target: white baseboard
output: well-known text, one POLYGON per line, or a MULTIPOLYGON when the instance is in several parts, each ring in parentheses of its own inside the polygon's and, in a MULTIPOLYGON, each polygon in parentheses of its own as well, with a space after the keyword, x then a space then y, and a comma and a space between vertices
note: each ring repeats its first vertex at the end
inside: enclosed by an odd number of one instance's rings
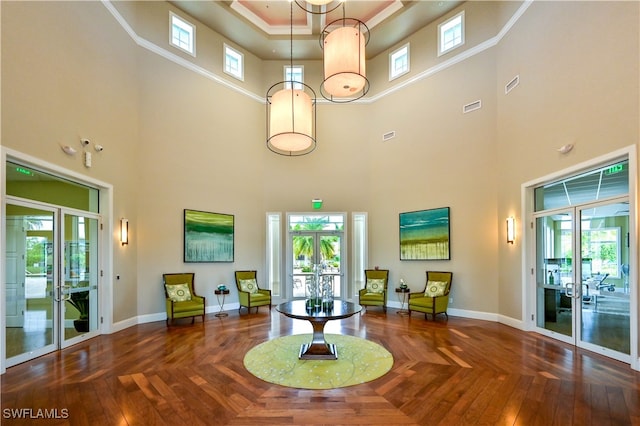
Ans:
MULTIPOLYGON (((494 313, 476 311, 452 308, 447 309, 449 315, 458 317, 482 320, 501 323, 517 329, 524 330, 524 326, 522 321, 517 319, 494 313)), ((143 315, 114 323, 111 329, 111 333, 123 330, 134 325, 160 321, 165 321, 167 317, 165 312, 143 315)), ((224 305, 224 311, 238 310, 240 306, 238 302, 224 305)), ((220 306, 209 306, 204 310, 207 314, 220 312, 220 306)), ((388 301, 387 306, 391 308, 401 309, 401 302, 392 301, 388 301)), ((406 309, 406 305, 403 307, 406 309)))

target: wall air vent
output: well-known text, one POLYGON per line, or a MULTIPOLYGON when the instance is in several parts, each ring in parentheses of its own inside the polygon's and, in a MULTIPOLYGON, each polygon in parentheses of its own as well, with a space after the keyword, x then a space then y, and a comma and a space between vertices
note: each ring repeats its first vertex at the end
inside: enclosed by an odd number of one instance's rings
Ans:
POLYGON ((481 100, 478 100, 463 106, 463 113, 465 113, 465 114, 476 110, 481 108, 482 107, 481 102, 481 100))
POLYGON ((382 140, 384 141, 387 141, 395 137, 396 136, 395 131, 391 131, 386 133, 385 132, 382 136, 382 140))
POLYGON ((510 82, 506 84, 505 89, 505 94, 507 94, 519 84, 519 75, 516 75, 510 82))

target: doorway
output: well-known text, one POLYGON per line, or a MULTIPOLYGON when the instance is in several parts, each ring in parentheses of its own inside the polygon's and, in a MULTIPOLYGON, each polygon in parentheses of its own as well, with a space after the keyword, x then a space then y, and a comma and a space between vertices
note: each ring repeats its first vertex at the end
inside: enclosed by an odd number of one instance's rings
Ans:
POLYGON ((533 215, 533 229, 535 236, 535 306, 534 313, 536 331, 580 347, 629 363, 631 359, 632 304, 631 295, 635 290, 629 278, 632 261, 630 239, 630 205, 628 193, 628 160, 623 160, 538 187, 534 190, 536 211, 533 215))
POLYGON ((301 299, 309 296, 309 285, 316 272, 324 277, 325 282, 331 282, 334 298, 340 298, 345 294, 344 281, 344 215, 338 214, 325 215, 313 214, 289 215, 288 263, 288 275, 291 279, 287 291, 287 298, 301 299))
POLYGON ((5 342, 7 366, 11 366, 59 349, 64 348, 90 337, 97 335, 99 318, 98 299, 99 289, 98 256, 99 238, 99 215, 15 200, 6 204, 6 273, 5 277, 7 296, 5 300, 6 324, 5 342))
POLYGON ((105 267, 102 255, 110 252, 113 242, 103 235, 110 235, 112 226, 101 210, 110 211, 112 187, 102 182, 87 178, 6 149, 2 149, 1 175, 4 189, 2 208, 3 236, 3 260, 0 264, 0 275, 5 296, 0 303, 0 311, 2 316, 0 374, 8 367, 69 346, 111 329, 111 288, 102 284, 111 279, 109 256, 105 267))

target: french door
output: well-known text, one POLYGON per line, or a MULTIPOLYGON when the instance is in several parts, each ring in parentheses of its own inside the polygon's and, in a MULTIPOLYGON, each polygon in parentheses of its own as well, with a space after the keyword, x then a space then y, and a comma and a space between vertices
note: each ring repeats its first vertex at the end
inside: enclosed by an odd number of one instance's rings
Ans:
POLYGON ((98 296, 99 292, 99 215, 75 210, 26 201, 13 200, 6 205, 5 259, 6 263, 6 334, 6 351, 7 367, 71 345, 98 334, 99 322, 98 296))
POLYGON ((295 231, 290 233, 290 244, 292 254, 290 275, 292 278, 290 292, 292 298, 303 298, 308 296, 308 286, 314 275, 315 268, 319 268, 322 275, 327 276, 333 285, 333 296, 339 299, 344 291, 342 284, 343 271, 341 254, 343 237, 341 232, 321 231, 295 231))
POLYGON ((535 275, 536 289, 536 327, 542 333, 625 362, 630 362, 630 285, 635 285, 629 281, 629 203, 626 197, 550 211, 535 215, 536 255, 536 270, 535 275))

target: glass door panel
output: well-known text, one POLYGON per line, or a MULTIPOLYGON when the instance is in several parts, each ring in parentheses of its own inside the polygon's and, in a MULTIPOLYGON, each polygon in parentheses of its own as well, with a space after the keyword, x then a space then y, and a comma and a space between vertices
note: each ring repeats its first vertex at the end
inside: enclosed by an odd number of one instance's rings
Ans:
POLYGON ((593 205, 579 210, 580 218, 580 240, 582 261, 580 310, 579 311, 579 345, 587 347, 593 345, 625 354, 630 354, 630 304, 628 283, 629 247, 629 207, 627 202, 593 205))
POLYGON ((6 353, 7 365, 14 365, 55 350, 57 346, 57 313, 54 296, 56 261, 55 237, 56 233, 56 213, 23 204, 6 204, 6 211, 5 255, 6 267, 6 297, 5 301, 6 323, 6 353))
POLYGON ((333 294, 335 298, 341 298, 341 278, 342 274, 341 267, 341 252, 341 236, 339 235, 329 234, 331 235, 320 235, 320 255, 321 253, 320 264, 322 267, 322 274, 332 283, 333 289, 333 294))
POLYGON ((536 218, 536 319, 536 325, 554 334, 557 334, 568 337, 562 340, 570 341, 574 335, 573 326, 573 313, 577 288, 574 284, 573 255, 573 214, 569 211, 563 211, 536 218))
POLYGON ((591 203, 564 211, 557 212, 536 218, 536 326, 560 340, 627 362, 630 354, 630 309, 629 256, 629 207, 626 199, 620 202, 591 203))
POLYGON ((308 285, 313 276, 313 265, 316 264, 315 238, 315 234, 311 233, 299 233, 292 235, 293 271, 293 298, 306 298, 308 285))
POLYGON ((98 244, 98 222, 97 218, 65 213, 63 230, 64 234, 64 250, 63 265, 64 277, 60 292, 62 301, 63 319, 61 327, 64 331, 62 347, 73 344, 79 336, 98 330, 98 279, 99 275, 97 250, 98 244))
POLYGON ((313 278, 314 272, 314 265, 318 265, 321 269, 321 274, 327 278, 324 278, 332 283, 334 297, 340 298, 342 293, 341 278, 342 271, 341 264, 341 235, 332 233, 314 232, 298 232, 292 235, 293 271, 293 287, 292 292, 293 298, 303 298, 308 296, 308 285, 313 278))

